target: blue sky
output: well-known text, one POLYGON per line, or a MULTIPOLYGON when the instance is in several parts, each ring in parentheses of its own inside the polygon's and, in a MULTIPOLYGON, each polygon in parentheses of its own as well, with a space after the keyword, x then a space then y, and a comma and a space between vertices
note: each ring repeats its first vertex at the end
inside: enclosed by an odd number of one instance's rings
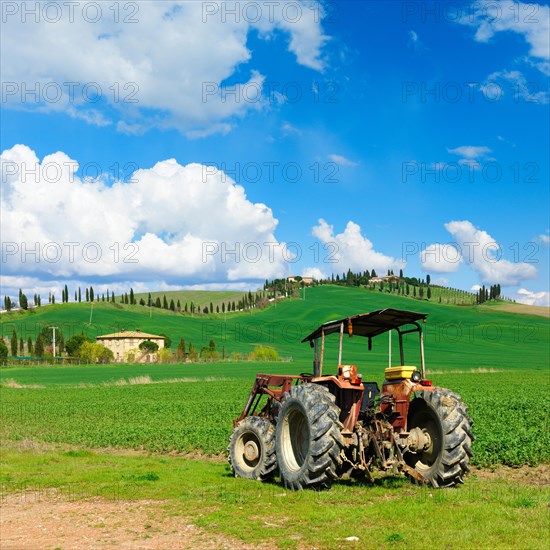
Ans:
POLYGON ((500 282, 508 296, 531 303, 549 305, 549 173, 549 4, 510 2, 284 2, 272 13, 264 2, 148 2, 118 4, 118 14, 105 2, 99 15, 81 2, 70 15, 62 3, 34 14, 20 3, 2 7, 2 294, 55 290, 65 281, 105 288, 254 287, 266 278, 299 273, 316 275, 375 268, 378 273, 403 267, 409 276, 426 276, 459 289, 500 282), (39 163, 38 175, 28 168, 39 163))

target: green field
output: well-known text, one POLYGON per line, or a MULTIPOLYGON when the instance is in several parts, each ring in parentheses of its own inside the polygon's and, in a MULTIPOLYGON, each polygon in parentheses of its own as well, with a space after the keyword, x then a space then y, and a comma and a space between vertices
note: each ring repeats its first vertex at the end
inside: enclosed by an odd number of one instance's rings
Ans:
MULTIPOLYGON (((170 291, 165 291, 151 292, 151 297, 154 302, 158 297, 162 300, 165 295, 169 303, 172 299, 176 304, 179 299, 182 309, 187 303, 189 308, 192 303, 200 310, 212 303, 215 310, 217 305, 221 308, 222 303, 226 304, 230 301, 237 302, 248 293, 236 291, 219 291, 197 290, 172 290, 170 291)), ((138 303, 142 297, 147 304, 149 293, 136 293, 135 298, 138 303)), ((119 301, 119 297, 116 297, 117 301, 119 301)))
MULTIPOLYGON (((276 483, 262 483, 232 478, 226 462, 159 455, 98 453, 80 450, 27 448, 9 446, 2 449, 2 488, 20 503, 10 505, 28 508, 38 499, 50 504, 48 512, 58 518, 59 502, 65 499, 78 511, 81 502, 100 499, 102 504, 114 502, 120 510, 143 508, 151 510, 145 522, 132 535, 141 542, 138 548, 157 548, 155 536, 164 532, 163 519, 176 517, 203 529, 204 535, 200 541, 187 540, 185 547, 219 547, 211 539, 223 535, 226 548, 240 548, 243 543, 269 548, 327 548, 331 549, 396 548, 514 548, 545 549, 547 542, 545 534, 550 526, 548 512, 550 493, 546 487, 500 476, 490 479, 475 472, 468 479, 466 484, 458 489, 437 491, 413 485, 405 479, 389 476, 370 485, 354 480, 335 484, 330 491, 289 493, 276 483)), ((96 529, 98 542, 110 536, 110 526, 125 522, 128 513, 110 511, 88 517, 96 529)), ((69 548, 61 538, 56 547, 69 548)), ((80 514, 87 518, 85 507, 80 514)))
MULTIPOLYGON (((264 364, 234 362, 161 365, 103 365, 0 369, 1 394, 4 418, 2 433, 8 440, 27 437, 93 447, 113 447, 165 451, 223 453, 233 420, 243 406, 255 375, 258 371, 298 373, 311 370, 311 349, 299 341, 321 322, 362 311, 390 307, 414 309, 429 313, 425 327, 427 366, 435 383, 461 393, 475 422, 474 463, 481 465, 504 464, 515 466, 549 461, 550 444, 548 426, 550 379, 548 369, 548 319, 498 311, 489 307, 442 306, 360 289, 325 286, 307 289, 306 299, 286 300, 260 312, 233 314, 224 318, 185 316, 162 311, 150 318, 141 307, 99 303, 94 314, 99 325, 138 324, 146 332, 164 332, 176 340, 180 335, 199 346, 213 339, 229 353, 250 350, 258 343, 275 347, 283 357, 293 357, 291 362, 264 364), (139 377, 154 383, 129 383, 130 379, 139 377)), ((73 334, 84 329, 89 307, 81 303, 42 308, 33 313, 2 315, 4 333, 27 330, 35 324, 69 325, 73 334)), ((366 379, 381 382, 388 359, 388 339, 386 335, 374 340, 372 351, 368 353, 364 339, 346 337, 343 362, 356 364, 366 379)), ((412 336, 406 340, 406 363, 418 364, 417 339, 412 336)), ((335 369, 337 337, 327 340, 326 370, 335 369)), ((392 352, 397 360, 397 343, 394 338, 392 352)))
MULTIPOLYGON (((91 337, 124 329, 140 328, 143 332, 167 334, 175 343, 182 336, 199 348, 214 339, 219 349, 224 345, 227 353, 251 351, 257 343, 275 347, 281 356, 288 357, 308 369, 311 359, 310 349, 299 341, 322 322, 353 314, 391 307, 429 313, 428 321, 425 327, 427 364, 432 370, 474 368, 517 369, 546 369, 548 365, 549 322, 547 318, 503 312, 487 306, 461 306, 445 305, 356 288, 323 286, 306 289, 306 299, 284 300, 264 310, 223 315, 203 315, 193 317, 154 308, 95 302, 90 326, 90 304, 64 304, 38 308, 32 312, 3 314, 0 318, 0 336, 9 339, 14 328, 20 338, 34 337, 43 326, 53 325, 61 327, 66 338, 81 331, 91 337)), ((366 352, 366 346, 356 338, 349 342, 343 361, 356 363, 362 372, 381 377, 383 368, 387 363, 387 339, 375 339, 372 353, 366 352)), ((415 365, 418 360, 416 352, 408 361, 415 365)))
MULTIPOLYGON (((94 304, 94 327, 87 327, 90 304, 73 304, 45 307, 32 313, 1 315, 4 335, 54 323, 74 332, 93 330, 107 332, 118 326, 165 333, 175 340, 181 336, 199 346, 212 339, 230 351, 250 351, 257 344, 271 345, 292 362, 269 363, 235 362, 159 365, 106 365, 10 367, 0 369, 1 439, 1 483, 5 495, 47 486, 64 492, 67 487, 93 488, 100 497, 129 499, 162 499, 164 513, 189 515, 195 525, 253 545, 268 541, 272 547, 394 547, 543 547, 539 530, 548 524, 548 490, 522 480, 489 480, 476 467, 461 489, 438 491, 415 487, 402 478, 379 479, 373 487, 357 482, 339 482, 326 493, 288 494, 278 485, 232 479, 224 458, 232 420, 241 412, 256 372, 301 372, 311 370, 311 348, 298 342, 321 322, 359 312, 392 307, 428 312, 425 328, 427 365, 435 384, 453 389, 463 397, 474 420, 474 466, 493 468, 547 465, 550 461, 550 391, 548 318, 502 312, 489 307, 462 307, 428 303, 355 288, 319 287, 306 290, 306 300, 292 299, 253 313, 234 313, 224 318, 184 316, 154 309, 151 319, 141 306, 94 304), (251 517, 256 518, 263 529, 245 529, 251 517), (203 461, 187 457, 205 454, 214 457, 203 461), (343 542, 349 535, 358 536, 361 542, 343 542), (429 545, 421 536, 429 530, 429 545)), ((381 382, 388 359, 388 337, 375 338, 371 353, 360 338, 345 339, 344 362, 357 364, 365 379, 381 382)), ((418 364, 417 342, 411 338, 405 343, 408 364, 418 364)), ((336 363, 336 337, 327 350, 326 370, 333 370, 336 363)))

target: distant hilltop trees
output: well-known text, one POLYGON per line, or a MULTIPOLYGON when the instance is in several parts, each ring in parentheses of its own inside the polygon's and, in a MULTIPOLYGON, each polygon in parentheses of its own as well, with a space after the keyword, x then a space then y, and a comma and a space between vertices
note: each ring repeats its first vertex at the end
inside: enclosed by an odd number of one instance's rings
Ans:
POLYGON ((488 290, 483 285, 477 293, 445 286, 433 284, 429 273, 425 279, 404 276, 402 268, 397 276, 392 270, 387 270, 386 275, 378 275, 374 269, 357 272, 349 270, 341 274, 333 274, 329 277, 305 282, 304 278, 296 276, 283 279, 266 280, 263 287, 267 295, 271 299, 281 296, 298 296, 298 292, 305 286, 320 285, 331 285, 361 287, 374 291, 384 292, 424 300, 436 301, 440 303, 448 303, 469 305, 483 303, 489 300, 504 300, 501 294, 501 289, 499 284, 492 285, 488 290))
MULTIPOLYGON (((402 268, 397 276, 392 270, 388 270, 386 275, 379 276, 374 269, 360 272, 349 271, 318 280, 311 277, 292 276, 282 279, 266 280, 263 286, 263 291, 243 293, 239 299, 219 302, 215 304, 211 301, 207 304, 197 304, 192 301, 183 303, 178 298, 174 299, 157 293, 154 298, 151 293, 138 299, 132 288, 118 297, 119 303, 126 305, 138 305, 146 307, 162 309, 185 314, 215 314, 262 309, 277 298, 298 295, 298 291, 305 286, 325 285, 329 284, 342 286, 365 287, 370 289, 419 299, 458 304, 479 304, 496 300, 507 300, 501 295, 501 284, 493 284, 488 287, 482 286, 474 292, 433 284, 429 273, 425 279, 404 276, 402 268)), ((108 290, 99 294, 90 286, 83 289, 79 287, 73 291, 74 302, 105 302, 116 303, 114 291, 108 290)), ((40 294, 34 294, 31 304, 26 295, 20 288, 18 304, 8 296, 4 296, 4 310, 9 311, 18 308, 25 310, 42 305, 40 294)), ((61 303, 69 303, 70 292, 66 283, 61 292, 61 303)), ((54 292, 48 292, 48 304, 55 304, 56 300, 54 292)))

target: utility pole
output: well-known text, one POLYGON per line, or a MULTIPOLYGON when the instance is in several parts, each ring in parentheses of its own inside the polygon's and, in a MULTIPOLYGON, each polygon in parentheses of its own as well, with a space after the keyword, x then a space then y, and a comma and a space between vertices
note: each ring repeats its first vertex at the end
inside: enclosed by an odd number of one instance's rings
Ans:
POLYGON ((58 327, 52 326, 53 327, 49 327, 53 330, 53 337, 52 341, 53 347, 53 356, 55 360, 56 352, 56 334, 55 332, 58 327))

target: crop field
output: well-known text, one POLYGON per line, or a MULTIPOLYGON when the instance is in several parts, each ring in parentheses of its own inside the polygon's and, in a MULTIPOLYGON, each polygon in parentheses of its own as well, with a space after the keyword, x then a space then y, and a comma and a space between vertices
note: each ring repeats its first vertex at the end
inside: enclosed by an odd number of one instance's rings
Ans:
MULTIPOLYGON (((236 368, 228 364, 192 366, 185 365, 164 367, 161 374, 153 371, 159 367, 139 366, 126 367, 126 377, 120 376, 122 367, 118 367, 107 381, 75 385, 54 383, 68 371, 66 378, 76 382, 75 368, 65 367, 33 369, 31 381, 11 370, 2 373, 3 386, 0 390, 3 420, 0 432, 2 439, 16 440, 24 438, 96 448, 105 447, 141 449, 153 452, 169 452, 218 454, 224 452, 232 427, 231 422, 242 410, 256 372, 297 371, 286 364, 245 364, 236 368)), ((482 466, 502 464, 512 466, 533 465, 550 460, 550 433, 548 429, 550 409, 550 379, 540 371, 465 372, 433 375, 433 380, 438 385, 451 388, 461 394, 474 421, 475 442, 473 463, 482 466)), ((80 367, 80 372, 85 373, 87 369, 80 367)))
MULTIPOLYGON (((104 365, 9 367, 0 369, 0 448, 2 499, 29 499, 28 494, 54 494, 83 513, 90 496, 114 503, 113 516, 133 502, 154 506, 137 531, 145 542, 157 528, 162 533, 185 532, 191 522, 204 538, 193 542, 199 546, 217 536, 218 546, 237 546, 307 548, 318 545, 324 548, 375 546, 427 547, 418 541, 427 528, 431 531, 430 545, 456 547, 544 547, 540 538, 540 526, 548 526, 550 439, 550 378, 548 370, 548 319, 477 307, 441 306, 353 289, 327 288, 308 289, 306 300, 285 301, 260 312, 217 318, 191 318, 163 312, 146 325, 147 318, 129 308, 98 308, 99 314, 111 322, 138 323, 144 331, 163 332, 175 339, 180 334, 198 343, 211 338, 233 350, 248 350, 257 344, 270 345, 293 361, 272 363, 237 362, 155 365, 104 365), (256 373, 297 373, 311 370, 311 349, 298 341, 320 322, 353 312, 373 310, 385 305, 429 312, 425 329, 428 374, 436 385, 451 388, 462 396, 474 421, 473 470, 462 488, 442 491, 420 488, 399 477, 377 478, 373 486, 355 480, 336 483, 330 492, 290 494, 275 482, 265 485, 232 477, 224 455, 234 419, 242 410, 256 373), (262 529, 246 529, 252 517, 262 529), (175 517, 184 522, 180 527, 167 526, 175 517), (478 529, 462 529, 473 522, 478 529)), ((365 379, 381 382, 388 359, 388 337, 375 339, 372 353, 359 338, 346 339, 344 362, 357 364, 365 379)), ((85 326, 86 306, 44 308, 34 314, 2 316, 4 327, 54 321, 66 313, 76 331, 85 326)), ((412 339, 406 342, 406 356, 416 365, 419 353, 412 339)), ((327 371, 336 363, 335 344, 327 347, 327 371)))

